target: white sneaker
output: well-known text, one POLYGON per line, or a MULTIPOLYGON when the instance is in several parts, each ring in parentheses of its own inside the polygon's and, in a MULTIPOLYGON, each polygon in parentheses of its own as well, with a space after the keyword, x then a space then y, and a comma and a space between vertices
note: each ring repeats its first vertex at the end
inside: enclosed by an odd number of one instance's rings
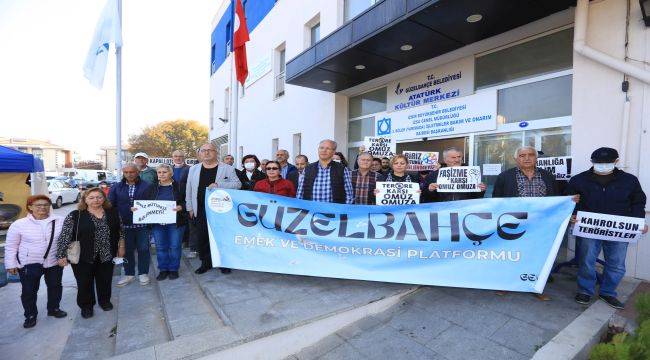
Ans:
POLYGON ((147 274, 142 274, 138 276, 140 284, 143 285, 143 286, 148 284, 150 280, 147 274))
POLYGON ((122 276, 120 280, 117 282, 117 286, 120 287, 122 287, 128 284, 133 281, 134 281, 135 277, 126 275, 127 276, 122 276))
POLYGON ((197 256, 197 252, 193 251, 189 251, 186 256, 188 258, 196 258, 197 256))

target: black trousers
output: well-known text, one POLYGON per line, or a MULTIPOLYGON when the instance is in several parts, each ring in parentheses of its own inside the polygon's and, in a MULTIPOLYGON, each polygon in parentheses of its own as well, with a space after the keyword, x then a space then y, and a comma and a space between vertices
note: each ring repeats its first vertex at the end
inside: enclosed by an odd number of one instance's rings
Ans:
POLYGON ((63 268, 57 265, 47 268, 43 268, 41 264, 28 264, 19 270, 19 275, 22 287, 21 299, 24 310, 24 317, 37 316, 38 312, 37 307, 37 294, 39 289, 41 277, 44 275, 47 288, 47 293, 48 297, 47 306, 48 311, 57 310, 59 307, 62 296, 62 278, 63 268))
POLYGON ((195 220, 195 226, 197 238, 197 249, 199 253, 199 258, 201 261, 203 266, 212 267, 209 238, 207 221, 205 212, 200 209, 195 220))
POLYGON ((78 290, 77 299, 77 303, 80 308, 91 308, 96 304, 95 290, 96 290, 98 302, 101 306, 110 302, 113 270, 114 264, 110 261, 102 263, 98 261, 91 263, 81 261, 77 264, 72 264, 72 268, 76 279, 78 290))

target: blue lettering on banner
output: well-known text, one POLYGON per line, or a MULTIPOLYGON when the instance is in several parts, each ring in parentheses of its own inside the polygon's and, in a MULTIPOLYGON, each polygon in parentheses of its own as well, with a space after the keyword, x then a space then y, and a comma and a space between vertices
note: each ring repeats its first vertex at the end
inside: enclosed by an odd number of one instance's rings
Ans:
POLYGON ((487 199, 468 200, 454 203, 432 203, 415 205, 375 206, 358 205, 354 206, 307 201, 262 193, 235 190, 209 189, 206 195, 206 208, 210 232, 213 263, 217 266, 248 270, 314 276, 402 283, 532 292, 542 293, 574 207, 570 197, 487 199))

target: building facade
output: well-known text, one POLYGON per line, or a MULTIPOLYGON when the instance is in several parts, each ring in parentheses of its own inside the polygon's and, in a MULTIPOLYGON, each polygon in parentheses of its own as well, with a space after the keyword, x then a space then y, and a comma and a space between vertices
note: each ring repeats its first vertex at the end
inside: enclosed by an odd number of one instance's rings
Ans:
MULTIPOLYGON (((315 161, 318 142, 326 137, 336 139, 342 152, 353 160, 365 136, 388 136, 397 141, 397 153, 407 150, 441 151, 449 145, 464 149, 466 164, 506 169, 515 165, 513 154, 518 146, 531 145, 547 157, 572 156, 571 172, 575 174, 590 168, 590 152, 603 145, 619 149, 621 169, 638 176, 644 189, 650 192, 650 165, 645 164, 642 155, 650 150, 647 128, 650 111, 650 76, 646 69, 650 56, 650 41, 639 2, 623 0, 490 1, 410 0, 329 0, 302 2, 262 0, 245 2, 251 41, 247 45, 249 78, 238 94, 237 149, 227 149, 231 123, 231 59, 228 53, 232 9, 226 0, 215 18, 211 46, 210 137, 222 145, 222 149, 240 156, 250 153, 270 159, 278 148, 287 149, 292 157, 301 153, 315 161)), ((650 280, 650 245, 643 241, 628 246, 627 275, 650 280)), ((487 174, 483 180, 491 186, 497 177, 487 174)))
POLYGON ((56 145, 44 140, 15 138, 0 137, 0 145, 14 149, 22 152, 29 153, 42 160, 43 162, 45 171, 50 172, 57 172, 69 167, 71 167, 74 162, 74 152, 61 146, 56 145))

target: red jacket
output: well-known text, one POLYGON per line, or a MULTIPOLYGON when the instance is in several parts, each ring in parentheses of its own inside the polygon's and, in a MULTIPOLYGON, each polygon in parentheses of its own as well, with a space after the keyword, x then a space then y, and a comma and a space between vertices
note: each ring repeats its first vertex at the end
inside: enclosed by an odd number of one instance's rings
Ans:
POLYGON ((290 197, 296 197, 296 190, 292 182, 288 180, 284 179, 279 179, 272 182, 267 179, 263 179, 256 182, 254 187, 254 191, 258 192, 262 192, 279 195, 290 197))

